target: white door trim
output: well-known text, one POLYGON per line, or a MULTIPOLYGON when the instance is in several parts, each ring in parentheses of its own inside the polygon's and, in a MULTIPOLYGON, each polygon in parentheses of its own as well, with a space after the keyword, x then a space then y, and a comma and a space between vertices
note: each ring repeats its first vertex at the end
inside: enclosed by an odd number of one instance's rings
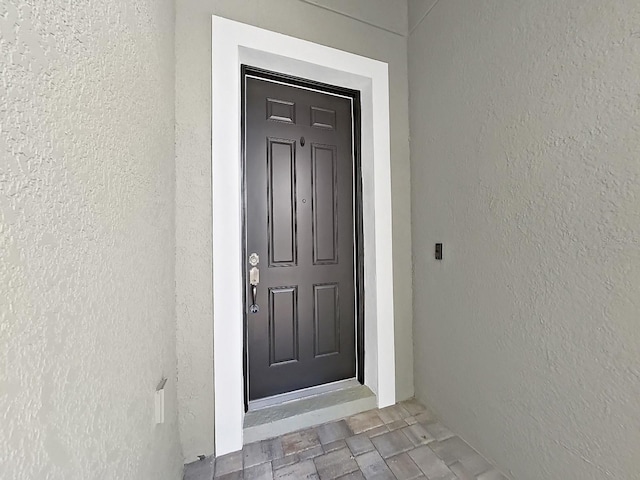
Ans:
POLYGON ((216 456, 242 449, 244 409, 243 352, 242 219, 241 176, 241 92, 240 64, 245 64, 361 91, 361 105, 365 315, 365 383, 376 395, 379 408, 395 403, 395 374, 390 151, 388 64, 219 17, 212 17, 212 191, 214 364, 215 440, 216 456))

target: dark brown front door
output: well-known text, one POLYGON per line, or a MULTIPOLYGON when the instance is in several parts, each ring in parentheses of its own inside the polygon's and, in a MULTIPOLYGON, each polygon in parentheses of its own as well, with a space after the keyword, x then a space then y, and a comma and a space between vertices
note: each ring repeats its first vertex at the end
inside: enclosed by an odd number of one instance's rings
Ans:
POLYGON ((352 99, 246 75, 245 80, 244 145, 246 261, 246 319, 249 401, 356 376, 356 297, 354 260, 354 172, 352 99))

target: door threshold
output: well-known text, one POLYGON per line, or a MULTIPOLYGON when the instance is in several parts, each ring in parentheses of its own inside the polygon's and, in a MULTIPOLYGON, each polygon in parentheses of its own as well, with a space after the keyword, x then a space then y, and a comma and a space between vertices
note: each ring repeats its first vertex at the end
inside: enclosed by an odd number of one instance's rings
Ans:
POLYGON ((248 412, 244 418, 243 439, 244 445, 286 434, 291 432, 342 419, 377 407, 377 398, 370 389, 363 385, 358 385, 319 394, 254 411, 248 412))
POLYGON ((354 387, 360 386, 360 383, 355 378, 347 379, 297 390, 255 400, 248 402, 248 411, 255 411, 291 402, 310 397, 354 387))

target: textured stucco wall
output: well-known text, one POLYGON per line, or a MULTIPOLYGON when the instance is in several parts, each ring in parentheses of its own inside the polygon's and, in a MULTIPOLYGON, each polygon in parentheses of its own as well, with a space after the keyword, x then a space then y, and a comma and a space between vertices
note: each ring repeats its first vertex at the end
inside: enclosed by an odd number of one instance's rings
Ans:
POLYGON ((53 1, 1 1, 0 5, 0 477, 4 480, 181 479, 182 459, 178 440, 174 300, 174 6, 171 0, 53 1), (154 425, 154 391, 162 376, 168 377, 166 425, 154 425))
POLYGON ((180 420, 181 438, 186 461, 191 461, 199 454, 210 454, 213 450, 213 344, 211 257, 211 124, 210 119, 211 15, 217 15, 384 61, 390 64, 392 186, 396 336, 397 399, 409 398, 413 393, 412 326, 409 145, 408 140, 408 91, 406 39, 406 4, 404 0, 395 0, 395 8, 372 8, 369 0, 353 0, 349 2, 284 0, 177 0, 176 15, 176 292, 180 420), (326 9, 337 9, 348 16, 362 15, 364 23, 326 9), (322 3, 324 9, 310 3, 322 3))
POLYGON ((413 234, 416 391, 456 432, 518 480, 633 480, 640 476, 640 1, 556 0, 509 2, 494 0, 440 0, 409 40, 413 234), (444 261, 433 261, 434 242, 444 241, 444 261))

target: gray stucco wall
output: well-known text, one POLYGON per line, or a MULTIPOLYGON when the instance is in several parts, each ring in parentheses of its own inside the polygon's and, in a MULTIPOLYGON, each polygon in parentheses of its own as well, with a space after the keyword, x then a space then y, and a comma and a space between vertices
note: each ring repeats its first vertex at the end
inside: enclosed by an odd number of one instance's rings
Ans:
POLYGON ((211 258, 211 125, 210 121, 211 35, 211 15, 217 15, 384 61, 390 64, 392 178, 397 392, 399 400, 413 395, 411 247, 409 151, 408 136, 408 91, 406 37, 406 3, 402 0, 360 0, 351 2, 284 0, 177 0, 176 30, 176 289, 180 422, 181 437, 186 461, 193 461, 196 455, 213 453, 213 342, 211 258), (344 15, 330 10, 339 9, 344 15))
POLYGON ((0 3, 0 262, 0 477, 8 480, 181 479, 182 461, 178 438, 174 301, 174 6, 171 0, 112 0, 108 2, 32 2, 8 0, 0 3), (154 392, 161 378, 167 377, 166 424, 154 424, 154 392))
MULTIPOLYGON (((417 397, 429 403, 452 429, 518 480, 563 479, 640 479, 639 429, 640 367, 640 160, 640 3, 636 0, 551 0, 522 2, 441 0, 409 38, 414 284, 415 381, 417 397), (444 261, 433 260, 433 244, 444 241, 444 261)), ((411 3, 423 13, 433 1, 411 3)), ((415 22, 422 16, 415 11, 410 16, 415 22)))

